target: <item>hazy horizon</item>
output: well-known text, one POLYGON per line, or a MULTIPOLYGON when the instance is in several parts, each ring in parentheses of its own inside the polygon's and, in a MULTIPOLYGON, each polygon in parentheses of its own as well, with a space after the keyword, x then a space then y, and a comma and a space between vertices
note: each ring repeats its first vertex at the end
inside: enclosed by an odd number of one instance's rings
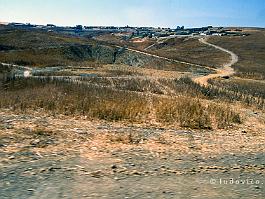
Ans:
POLYGON ((265 1, 261 0, 221 0, 145 0, 129 0, 125 1, 119 0, 103 0, 99 1, 89 0, 60 0, 55 2, 51 0, 42 1, 40 0, 29 0, 25 1, 15 0, 0 0, 0 22, 17 22, 39 24, 46 24, 50 23, 65 26, 70 26, 80 24, 90 26, 141 26, 164 27, 174 28, 183 25, 186 27, 198 27, 210 25, 214 26, 255 27, 265 28, 265 1))

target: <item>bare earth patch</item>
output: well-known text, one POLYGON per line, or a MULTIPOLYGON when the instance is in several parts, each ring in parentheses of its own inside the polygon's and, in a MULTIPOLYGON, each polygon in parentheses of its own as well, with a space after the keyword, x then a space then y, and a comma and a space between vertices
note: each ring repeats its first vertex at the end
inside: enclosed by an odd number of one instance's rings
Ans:
POLYGON ((83 117, 51 116, 36 112, 28 114, 14 114, 7 110, 2 110, 0 116, 1 126, 0 135, 1 139, 0 156, 1 181, 0 185, 2 198, 104 198, 155 198, 159 197, 166 198, 189 198, 193 197, 204 198, 220 198, 257 196, 255 198, 263 198, 264 192, 264 161, 264 148, 265 140, 264 123, 260 122, 260 116, 253 115, 246 120, 244 126, 223 130, 195 130, 150 126, 140 124, 108 123, 101 121, 89 121, 83 117), (225 184, 229 179, 238 180, 257 180, 252 184, 225 184), (259 184, 255 183, 259 180, 259 184))

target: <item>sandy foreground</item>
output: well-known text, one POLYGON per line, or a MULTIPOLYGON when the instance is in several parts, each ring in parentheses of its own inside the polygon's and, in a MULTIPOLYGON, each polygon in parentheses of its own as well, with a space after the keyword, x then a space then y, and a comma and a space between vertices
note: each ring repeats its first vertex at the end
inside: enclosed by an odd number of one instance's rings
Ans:
POLYGON ((243 124, 230 129, 209 131, 182 129, 175 127, 162 127, 145 124, 113 123, 101 121, 90 121, 84 117, 52 116, 38 112, 15 114, 8 110, 0 110, 0 182, 1 198, 78 198, 228 198, 264 198, 265 192, 264 186, 265 180, 265 158, 264 151, 265 137, 264 124, 260 122, 261 113, 249 112, 249 116, 243 124))

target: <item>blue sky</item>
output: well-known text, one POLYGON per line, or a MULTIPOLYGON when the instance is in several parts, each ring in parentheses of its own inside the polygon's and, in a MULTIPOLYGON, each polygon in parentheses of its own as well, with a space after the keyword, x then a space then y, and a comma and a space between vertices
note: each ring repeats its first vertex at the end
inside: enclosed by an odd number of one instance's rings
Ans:
POLYGON ((122 26, 127 25, 134 26, 175 27, 178 25, 183 25, 187 27, 197 27, 209 25, 218 26, 252 26, 265 27, 265 0, 0 0, 0 22, 27 22, 39 24, 44 24, 51 23, 59 25, 74 25, 78 24, 89 25, 109 25, 122 26))

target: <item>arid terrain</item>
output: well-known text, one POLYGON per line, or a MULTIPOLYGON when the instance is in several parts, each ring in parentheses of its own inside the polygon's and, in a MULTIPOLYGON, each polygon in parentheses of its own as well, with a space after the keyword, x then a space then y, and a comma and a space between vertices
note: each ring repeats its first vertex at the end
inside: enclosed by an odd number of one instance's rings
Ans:
POLYGON ((0 198, 39 199, 78 198, 154 198, 247 199, 252 198, 263 199, 265 195, 265 110, 264 52, 265 31, 261 29, 243 29, 249 36, 187 36, 156 39, 147 37, 126 39, 120 34, 108 33, 94 35, 90 37, 53 32, 17 29, 6 25, 0 25, 0 180, 0 198))

